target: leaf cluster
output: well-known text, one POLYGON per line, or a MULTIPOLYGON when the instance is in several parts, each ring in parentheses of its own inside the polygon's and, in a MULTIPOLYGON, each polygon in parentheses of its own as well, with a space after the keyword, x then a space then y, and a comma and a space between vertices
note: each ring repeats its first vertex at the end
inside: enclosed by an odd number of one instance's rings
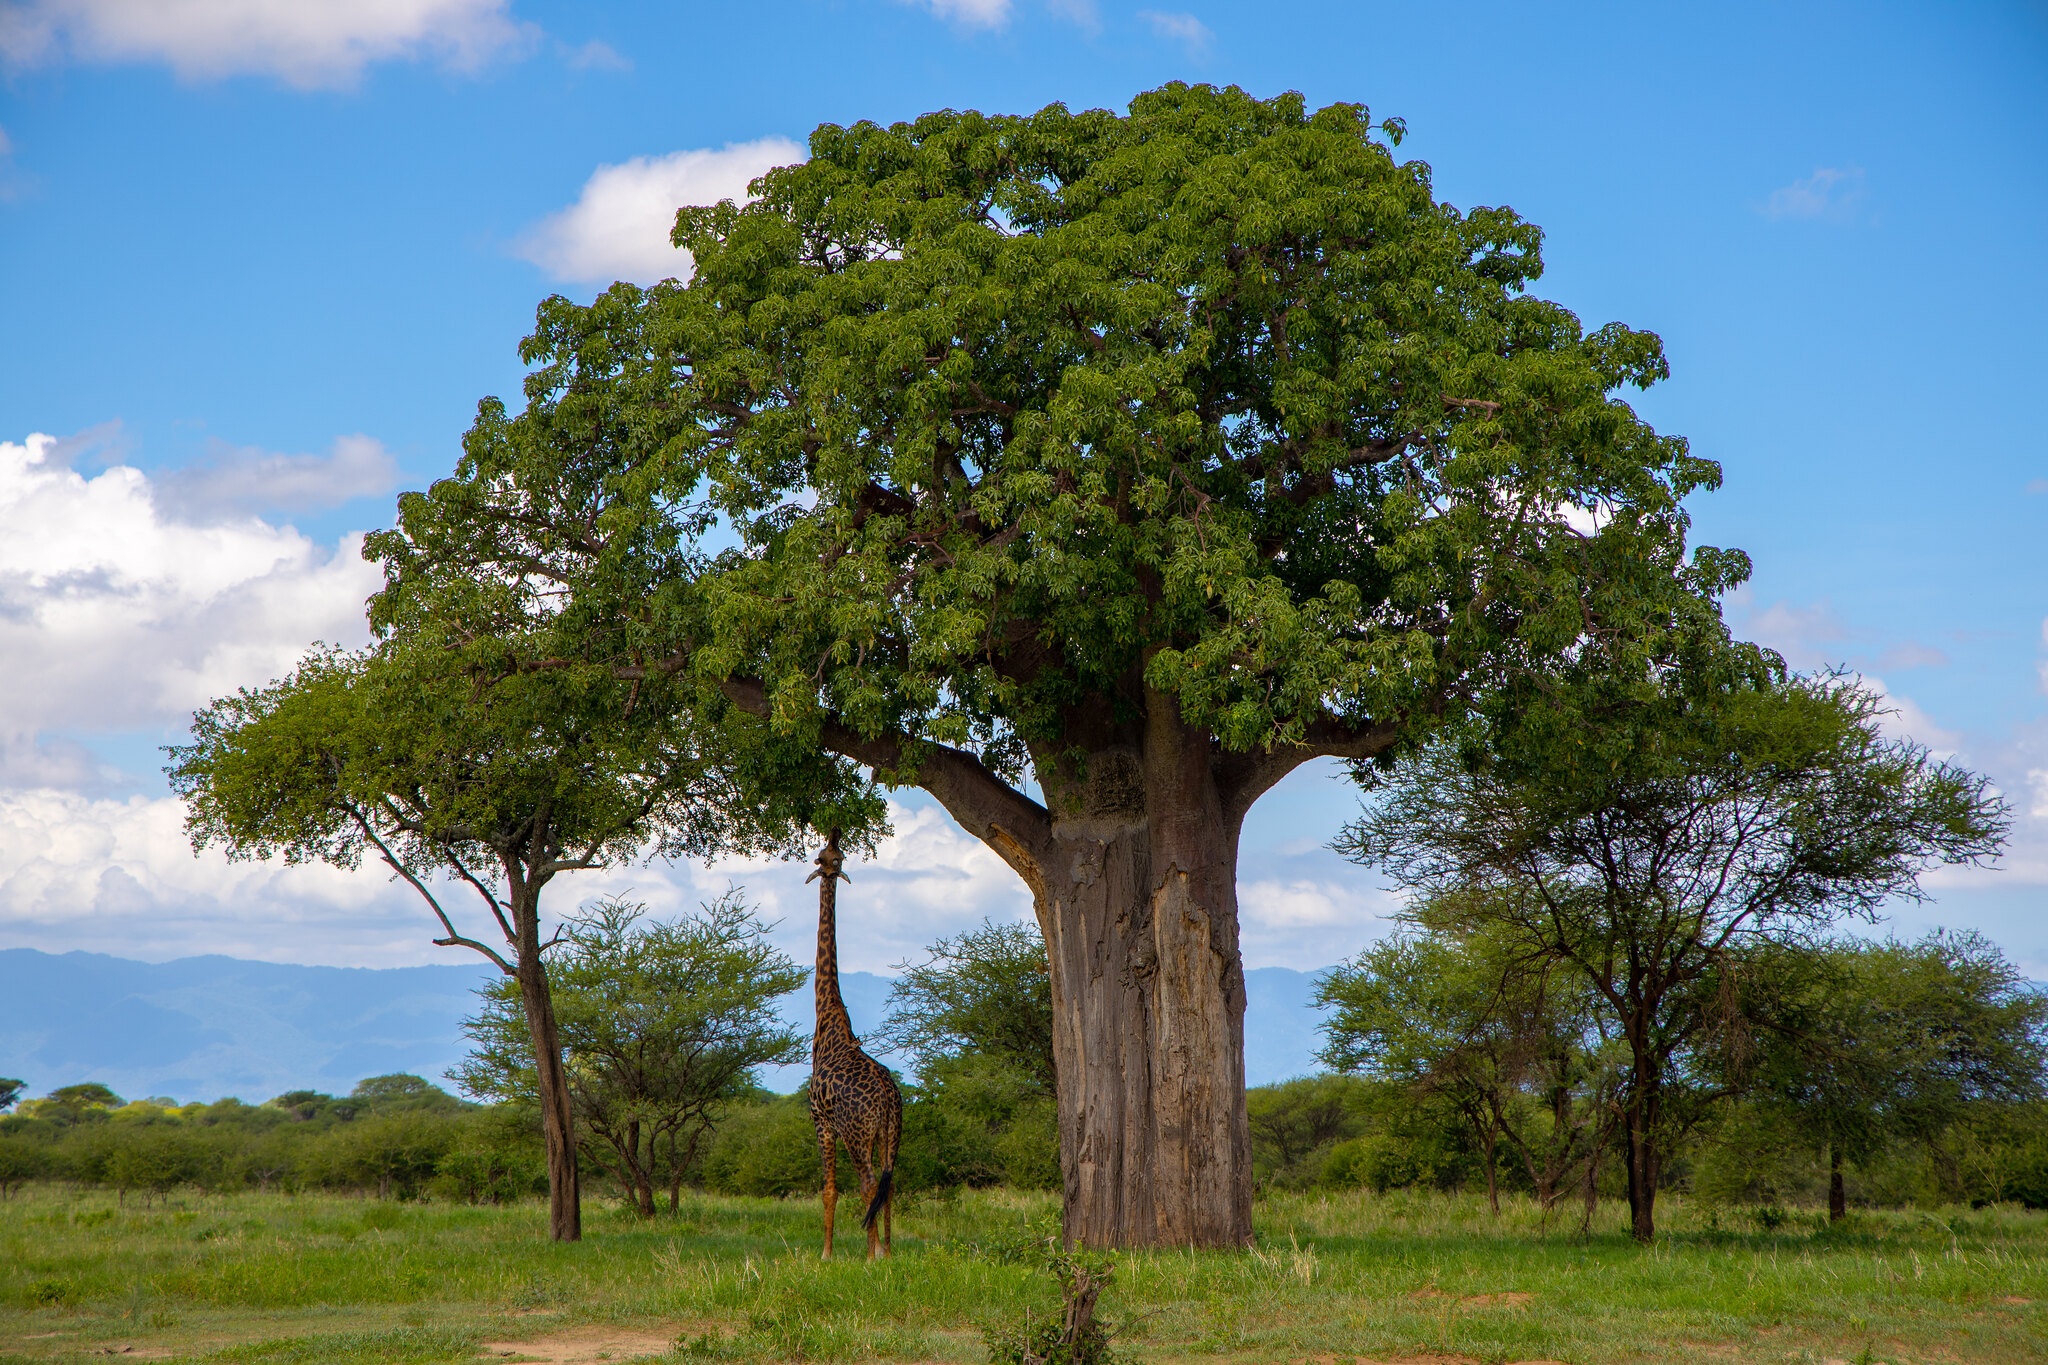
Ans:
POLYGON ((1975 1106, 2020 1104, 2041 1098, 2048 1081, 2048 998, 1988 941, 1974 933, 1936 933, 1919 942, 1837 942, 1820 949, 1762 954, 1742 975, 1741 1007, 1755 1034, 1755 1047, 1738 1077, 1753 1094, 1859 1163, 1893 1142, 1933 1139, 1975 1106))
POLYGON ((1604 634, 1667 618, 1747 573, 1734 552, 1685 553, 1684 498, 1720 475, 1612 395, 1666 376, 1659 339, 1615 324, 1595 329, 1527 290, 1541 270, 1541 232, 1506 208, 1457 209, 1435 198, 1428 165, 1397 159, 1398 124, 1373 124, 1365 107, 1175 83, 1136 97, 1126 114, 1053 105, 1026 117, 943 110, 905 123, 818 127, 806 161, 762 176, 752 201, 682 209, 673 238, 695 261, 689 281, 612 288, 588 306, 548 299, 527 342, 524 410, 483 404, 456 477, 401 500, 400 524, 365 547, 388 572, 372 616, 386 630, 429 618, 499 669, 584 668, 637 689, 671 677, 748 752, 807 751, 834 725, 863 736, 963 747, 1003 778, 1137 712, 1155 692, 1234 751, 1298 743, 1321 723, 1353 726, 1438 713, 1604 634), (768 719, 730 706, 734 679, 761 687, 768 719))
POLYGON ((1699 663, 1636 679, 1608 672, 1530 702, 1518 713, 1432 746, 1381 787, 1336 846, 1419 895, 1433 925, 1501 930, 1578 962, 1605 993, 1635 949, 1654 947, 1673 969, 1692 974, 1722 950, 1778 936, 1811 933, 1845 916, 1873 919, 1889 899, 1920 897, 1919 876, 1928 865, 1986 862, 2000 848, 2010 816, 1986 779, 1913 743, 1882 733, 1883 699, 1841 675, 1788 676, 1750 647, 1732 646, 1699 663))

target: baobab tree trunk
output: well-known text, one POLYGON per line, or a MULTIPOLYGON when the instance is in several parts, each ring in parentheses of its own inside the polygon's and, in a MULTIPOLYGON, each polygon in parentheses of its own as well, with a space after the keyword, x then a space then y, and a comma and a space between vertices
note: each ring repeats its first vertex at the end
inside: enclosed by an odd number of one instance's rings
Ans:
POLYGON ((1156 708, 1140 747, 1093 752, 1081 772, 1048 785, 1052 847, 1033 888, 1050 964, 1067 1240, 1092 1247, 1249 1245, 1252 1236, 1250 1139, 1244 1094, 1243 1027, 1245 1000, 1235 883, 1238 820, 1226 814, 1211 767, 1207 736, 1177 723, 1169 708, 1156 708))

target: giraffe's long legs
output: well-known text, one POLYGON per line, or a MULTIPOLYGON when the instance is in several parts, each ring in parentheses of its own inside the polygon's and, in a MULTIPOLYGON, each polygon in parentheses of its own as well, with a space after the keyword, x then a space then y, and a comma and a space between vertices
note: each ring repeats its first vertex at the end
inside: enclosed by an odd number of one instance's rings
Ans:
POLYGON ((834 1135, 829 1127, 819 1124, 818 1130, 823 1166, 823 1259, 831 1259, 833 1252, 836 1203, 837 1197, 837 1167, 834 1135))
MULTIPOLYGON (((870 1207, 876 1193, 877 1183, 871 1152, 867 1143, 848 1143, 848 1152, 858 1177, 862 1214, 870 1207)), ((873 1226, 868 1226, 866 1230, 867 1236, 867 1257, 872 1260, 877 1253, 878 1234, 873 1226)))
MULTIPOLYGON (((901 1106, 899 1097, 892 1115, 885 1123, 878 1137, 879 1159, 884 1169, 893 1173, 900 1154, 901 1134, 901 1106)), ((892 1221, 895 1186, 893 1179, 881 1211, 881 1254, 886 1258, 892 1253, 892 1221)))
POLYGON ((884 1258, 891 1256, 892 1238, 892 1229, 891 1224, 894 1192, 893 1187, 883 1206, 881 1216, 882 1234, 881 1253, 884 1258))

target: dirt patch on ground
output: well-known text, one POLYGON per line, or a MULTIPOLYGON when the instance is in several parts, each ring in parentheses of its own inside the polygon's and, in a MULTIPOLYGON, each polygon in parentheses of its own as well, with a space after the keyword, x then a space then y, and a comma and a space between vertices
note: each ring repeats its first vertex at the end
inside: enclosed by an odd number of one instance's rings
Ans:
POLYGON ((537 1365, 594 1365, 598 1362, 625 1361, 667 1354, 678 1335, 678 1330, 603 1326, 585 1326, 520 1341, 492 1341, 481 1344, 486 1356, 512 1363, 527 1362, 537 1365))
MULTIPOLYGON (((1298 1365, 1481 1365, 1475 1359, 1464 1356, 1435 1354, 1423 1356, 1407 1356, 1388 1358, 1368 1357, 1334 1353, 1324 1353, 1298 1359, 1298 1365)), ((1297 1365, 1296 1360, 1291 1358, 1288 1365, 1297 1365)))
POLYGON ((1534 1302, 1534 1296, 1526 1292, 1510 1291, 1463 1296, 1455 1296, 1433 1286, 1427 1286, 1409 1292, 1408 1298, 1424 1302, 1453 1300, 1458 1307, 1466 1309, 1503 1308, 1516 1309, 1526 1308, 1534 1302))
POLYGON ((116 1341, 111 1343, 102 1340, 100 1344, 87 1344, 78 1340, 79 1334, 68 1332, 51 1332, 26 1335, 18 1340, 25 1341, 56 1341, 69 1338, 73 1344, 72 1348, 82 1355, 117 1357, 138 1360, 166 1358, 176 1354, 173 1350, 160 1347, 141 1347, 116 1341))
MULTIPOLYGON (((1300 1358, 1290 1358, 1289 1365, 1480 1365, 1472 1357, 1436 1354, 1420 1356, 1404 1356, 1386 1359, 1331 1353, 1324 1353, 1300 1358)), ((1510 1362, 1506 1365, 1564 1365, 1564 1362, 1544 1359, 1532 1359, 1510 1362)))

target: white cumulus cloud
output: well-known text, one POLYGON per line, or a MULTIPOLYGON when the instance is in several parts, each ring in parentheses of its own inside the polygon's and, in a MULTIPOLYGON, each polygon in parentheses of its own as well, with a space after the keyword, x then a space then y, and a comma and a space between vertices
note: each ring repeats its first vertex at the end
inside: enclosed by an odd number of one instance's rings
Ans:
POLYGON ((1892 739, 1906 739, 1926 747, 1939 757, 1954 757, 1963 743, 1962 735, 1943 726, 1915 702, 1892 691, 1881 678, 1864 673, 1859 679, 1862 685, 1878 695, 1886 713, 1879 718, 1879 729, 1892 739))
POLYGON ((1011 0, 914 0, 936 16, 965 28, 1000 28, 1008 22, 1012 11, 1011 0))
POLYGON ((397 465, 379 440, 357 433, 337 438, 326 455, 288 454, 217 444, 208 462, 160 474, 154 481, 158 506, 181 520, 202 521, 269 510, 300 510, 334 505, 354 498, 389 492, 397 483, 397 465))
POLYGON ((83 949, 150 961, 207 953, 280 961, 329 961, 381 966, 434 960, 428 913, 409 888, 398 887, 369 872, 352 874, 320 866, 287 867, 278 863, 230 863, 216 850, 195 858, 183 832, 184 805, 171 797, 96 799, 51 789, 0 793, 0 942, 52 951, 83 949))
POLYGON ((0 0, 0 57, 17 67, 67 59, 91 62, 161 62, 186 79, 212 79, 241 74, 268 75, 300 88, 345 87, 356 81, 366 65, 380 60, 432 57, 459 69, 473 69, 491 58, 530 45, 534 30, 508 16, 508 0, 0 0))
POLYGON ((1860 168, 1820 167, 1810 176, 1773 190, 1763 206, 1764 215, 1773 219, 1840 219, 1851 215, 1863 196, 1864 174, 1860 168))
POLYGON ((1352 875, 1338 882, 1317 877, 1261 878, 1239 882, 1240 936, 1246 967, 1280 966, 1303 970, 1322 968, 1352 957, 1391 929, 1402 902, 1396 895, 1370 887, 1362 876, 1352 875))
POLYGON ((315 638, 352 643, 365 637, 363 602, 382 582, 378 570, 360 559, 360 536, 323 548, 294 530, 251 518, 202 525, 166 517, 148 475, 119 464, 89 478, 63 463, 57 439, 36 433, 22 443, 0 442, 0 658, 7 661, 8 686, 0 694, 0 752, 36 750, 40 731, 115 731, 169 724, 216 695, 282 675, 315 638))
POLYGON ((1213 41, 1213 32, 1195 16, 1184 12, 1164 12, 1146 9, 1139 11, 1136 17, 1145 22, 1158 37, 1181 45, 1190 56, 1201 56, 1207 53, 1213 41))
POLYGON ((1101 28, 1101 16, 1095 0, 1047 0, 1046 9, 1055 17, 1069 21, 1091 36, 1099 32, 1101 28))
POLYGON ((573 70, 582 71, 598 70, 627 71, 632 69, 632 62, 604 41, 592 39, 574 48, 562 48, 568 66, 573 70))
POLYGON ((515 245, 516 253, 562 280, 607 283, 618 278, 647 286, 665 278, 687 278, 691 267, 689 254, 673 247, 669 240, 677 208, 746 199, 748 184, 768 169, 805 160, 805 148, 787 138, 771 137, 714 150, 688 150, 601 166, 588 178, 576 203, 536 224, 515 245))
POLYGON ((1759 608, 1746 587, 1731 595, 1728 605, 1742 632, 1759 643, 1778 651, 1794 669, 1809 670, 1842 662, 1844 645, 1851 633, 1826 601, 1805 607, 1780 601, 1759 608))
MULTIPOLYGON (((354 873, 316 865, 229 861, 216 849, 194 856, 183 832, 184 806, 171 797, 98 798, 52 789, 0 791, 0 943, 59 951, 85 949, 152 961, 206 953, 331 965, 384 966, 464 959, 430 944, 439 932, 424 901, 370 858, 354 873)), ((839 898, 842 967, 891 975, 903 960, 922 960, 927 944, 984 921, 1029 918, 1029 896, 1013 873, 920 794, 891 803, 895 832, 873 859, 852 863, 839 898)), ((543 917, 556 920, 603 894, 629 895, 663 917, 682 913, 736 885, 776 928, 776 944, 805 966, 814 959, 817 901, 807 862, 735 861, 711 865, 629 865, 563 875, 546 888, 543 917)), ((438 892, 457 923, 483 941, 496 941, 480 902, 469 888, 443 883, 438 892)))

